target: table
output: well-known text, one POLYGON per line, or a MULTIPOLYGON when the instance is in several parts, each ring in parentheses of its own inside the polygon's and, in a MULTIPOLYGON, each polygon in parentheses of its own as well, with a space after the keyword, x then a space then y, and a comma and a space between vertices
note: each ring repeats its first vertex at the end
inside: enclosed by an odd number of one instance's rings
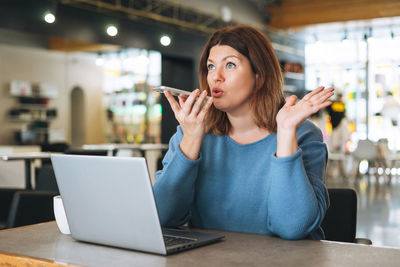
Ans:
POLYGON ((307 266, 333 266, 350 267, 361 266, 365 267, 372 266, 399 266, 400 258, 400 249, 388 248, 354 244, 325 241, 302 240, 298 241, 289 241, 274 237, 263 235, 208 230, 204 232, 219 232, 225 234, 225 240, 220 242, 169 256, 162 256, 140 252, 97 245, 75 241, 68 235, 61 235, 54 221, 20 228, 0 231, 0 265, 6 265, 11 262, 15 265, 40 263, 45 266, 72 264, 90 266, 206 266, 294 266, 298 267, 307 266))
POLYGON ((123 149, 136 150, 140 151, 143 157, 145 156, 145 152, 147 151, 154 150, 164 150, 168 149, 168 145, 166 144, 102 144, 86 145, 88 144, 81 146, 85 150, 106 150, 108 155, 110 156, 114 156, 117 150, 123 149))
POLYGON ((345 164, 347 160, 346 157, 347 155, 344 153, 333 153, 329 152, 328 157, 328 161, 326 171, 327 175, 330 176, 330 172, 332 168, 332 165, 335 161, 338 165, 340 174, 343 180, 345 180, 347 177, 345 170, 345 164))
POLYGON ((121 154, 117 155, 117 151, 127 150, 138 151, 141 153, 141 156, 146 158, 147 163, 152 184, 155 182, 156 171, 158 170, 158 166, 157 162, 158 158, 161 154, 160 152, 169 148, 168 144, 155 144, 147 143, 143 144, 105 144, 83 145, 81 149, 88 150, 103 150, 107 151, 107 156, 133 156, 130 152, 126 155, 121 154))
POLYGON ((1 159, 4 161, 24 160, 25 164, 25 181, 26 189, 32 189, 31 176, 32 178, 31 171, 31 166, 33 161, 37 159, 49 159, 51 154, 52 153, 42 152, 28 152, 26 153, 18 153, 6 155, 1 155, 1 159))

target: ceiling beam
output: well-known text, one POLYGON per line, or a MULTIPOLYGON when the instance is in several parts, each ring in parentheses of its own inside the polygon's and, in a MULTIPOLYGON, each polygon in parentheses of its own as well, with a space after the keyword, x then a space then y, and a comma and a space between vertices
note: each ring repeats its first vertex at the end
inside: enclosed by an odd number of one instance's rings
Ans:
POLYGON ((140 20, 143 22, 150 21, 177 27, 183 30, 190 30, 209 35, 217 29, 224 26, 237 24, 233 21, 229 22, 224 22, 221 18, 211 15, 196 11, 195 9, 184 7, 177 3, 167 1, 151 0, 53 0, 62 4, 90 10, 100 13, 112 13, 113 15, 134 20, 140 20))
POLYGON ((333 22, 341 22, 355 20, 363 20, 376 18, 400 16, 400 0, 312 0, 282 0, 280 6, 271 6, 267 8, 267 11, 270 15, 270 21, 268 25, 275 28, 283 29, 294 28, 315 24, 333 22))
POLYGON ((50 50, 66 52, 100 52, 115 51, 120 49, 120 46, 116 45, 106 44, 99 44, 80 41, 56 37, 50 37, 49 40, 49 48, 50 50))

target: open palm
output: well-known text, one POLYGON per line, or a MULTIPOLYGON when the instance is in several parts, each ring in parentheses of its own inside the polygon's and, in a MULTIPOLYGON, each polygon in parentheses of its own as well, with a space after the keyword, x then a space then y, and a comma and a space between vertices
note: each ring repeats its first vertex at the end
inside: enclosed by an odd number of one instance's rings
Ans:
POLYGON ((297 97, 293 95, 288 98, 285 104, 279 111, 276 118, 277 122, 278 128, 285 129, 295 129, 306 119, 311 115, 328 106, 333 102, 327 100, 333 95, 334 88, 329 88, 325 89, 321 86, 306 95, 300 100, 296 104, 297 97))

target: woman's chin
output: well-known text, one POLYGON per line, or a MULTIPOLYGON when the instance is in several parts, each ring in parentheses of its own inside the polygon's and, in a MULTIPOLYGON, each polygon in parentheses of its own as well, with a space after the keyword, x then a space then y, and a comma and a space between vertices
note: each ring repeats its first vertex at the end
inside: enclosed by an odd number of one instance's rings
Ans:
POLYGON ((225 106, 221 103, 216 102, 218 101, 214 101, 213 104, 215 108, 221 111, 225 112, 226 106, 225 106))

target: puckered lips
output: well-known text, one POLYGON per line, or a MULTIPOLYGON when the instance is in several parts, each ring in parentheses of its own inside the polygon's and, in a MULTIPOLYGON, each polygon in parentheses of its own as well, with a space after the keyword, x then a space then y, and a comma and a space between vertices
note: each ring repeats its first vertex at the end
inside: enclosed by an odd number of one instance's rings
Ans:
POLYGON ((218 88, 217 89, 216 87, 212 89, 212 95, 214 98, 218 98, 222 96, 224 92, 222 89, 218 88))

